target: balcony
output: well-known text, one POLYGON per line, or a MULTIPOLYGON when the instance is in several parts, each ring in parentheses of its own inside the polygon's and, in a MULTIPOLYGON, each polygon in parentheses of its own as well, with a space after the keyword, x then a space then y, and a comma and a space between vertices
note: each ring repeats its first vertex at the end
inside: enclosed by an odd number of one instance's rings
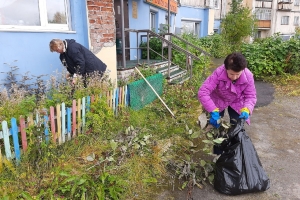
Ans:
POLYGON ((267 8, 271 9, 272 7, 272 1, 255 1, 255 8, 267 8))
POLYGON ((291 3, 278 3, 278 11, 291 11, 293 7, 293 4, 291 3))
POLYGON ((271 27, 271 20, 258 20, 257 23, 258 29, 270 29, 271 27))
POLYGON ((291 0, 278 0, 278 4, 291 4, 294 2, 291 0))

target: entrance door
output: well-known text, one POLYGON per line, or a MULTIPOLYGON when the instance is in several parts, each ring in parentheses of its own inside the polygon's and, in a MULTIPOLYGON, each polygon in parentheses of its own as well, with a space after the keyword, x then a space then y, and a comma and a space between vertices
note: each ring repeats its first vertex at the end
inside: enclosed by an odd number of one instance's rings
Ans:
MULTIPOLYGON (((124 45, 124 41, 122 41, 122 34, 121 36, 122 30, 121 31, 122 25, 121 26, 122 21, 122 16, 121 1, 119 0, 114 0, 115 18, 116 31, 116 35, 117 59, 117 65, 118 67, 122 67, 122 58, 123 54, 122 49, 122 45, 124 45)), ((124 0, 123 2, 124 10, 124 28, 129 28, 128 6, 128 0, 124 0)), ((124 32, 125 34, 125 47, 129 47, 130 46, 129 39, 129 32, 124 32)), ((126 50, 125 51, 125 56, 126 60, 130 60, 130 50, 128 49, 126 50)))

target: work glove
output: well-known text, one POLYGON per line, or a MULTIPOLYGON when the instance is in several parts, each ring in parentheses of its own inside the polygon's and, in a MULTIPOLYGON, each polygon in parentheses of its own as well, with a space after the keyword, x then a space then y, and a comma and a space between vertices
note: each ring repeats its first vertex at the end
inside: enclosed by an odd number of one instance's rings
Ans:
POLYGON ((220 120, 219 109, 217 108, 211 112, 210 115, 210 122, 209 120, 210 124, 212 124, 215 128, 219 128, 220 126, 220 120))
POLYGON ((246 121, 249 117, 249 114, 250 112, 248 108, 246 107, 245 107, 240 110, 241 114, 240 114, 239 118, 244 118, 246 121))

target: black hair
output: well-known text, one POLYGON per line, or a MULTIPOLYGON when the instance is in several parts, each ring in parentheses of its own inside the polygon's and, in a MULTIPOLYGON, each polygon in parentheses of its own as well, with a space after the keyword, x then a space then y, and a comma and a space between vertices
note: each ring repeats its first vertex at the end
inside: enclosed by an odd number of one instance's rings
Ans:
POLYGON ((232 70, 236 72, 239 72, 243 70, 247 67, 247 61, 243 54, 242 54, 238 52, 233 52, 235 53, 230 54, 225 58, 224 63, 226 70, 232 70))

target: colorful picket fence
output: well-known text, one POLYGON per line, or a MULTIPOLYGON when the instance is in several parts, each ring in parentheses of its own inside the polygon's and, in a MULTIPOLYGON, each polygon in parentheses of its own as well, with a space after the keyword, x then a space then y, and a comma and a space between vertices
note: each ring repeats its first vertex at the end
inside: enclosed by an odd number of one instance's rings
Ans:
MULTIPOLYGON (((94 103, 95 96, 88 96, 81 99, 75 100, 72 101, 72 107, 66 107, 64 102, 46 110, 44 116, 40 116, 37 113, 34 120, 33 115, 29 115, 26 121, 24 117, 19 117, 19 125, 16 118, 11 118, 11 127, 8 127, 7 121, 1 121, 2 129, 0 132, 0 144, 4 145, 5 148, 0 148, 0 162, 1 164, 4 158, 11 160, 15 158, 17 162, 20 161, 22 152, 25 152, 28 146, 28 133, 26 133, 26 128, 32 125, 39 126, 43 123, 44 130, 43 131, 45 140, 49 140, 51 133, 53 141, 61 144, 68 140, 70 140, 78 135, 83 133, 86 122, 86 113, 90 111, 90 106, 93 101, 94 103), (3 149, 6 151, 2 154, 3 149)), ((120 108, 129 106, 129 86, 122 86, 106 93, 108 106, 113 109, 114 114, 117 115, 120 108)))

